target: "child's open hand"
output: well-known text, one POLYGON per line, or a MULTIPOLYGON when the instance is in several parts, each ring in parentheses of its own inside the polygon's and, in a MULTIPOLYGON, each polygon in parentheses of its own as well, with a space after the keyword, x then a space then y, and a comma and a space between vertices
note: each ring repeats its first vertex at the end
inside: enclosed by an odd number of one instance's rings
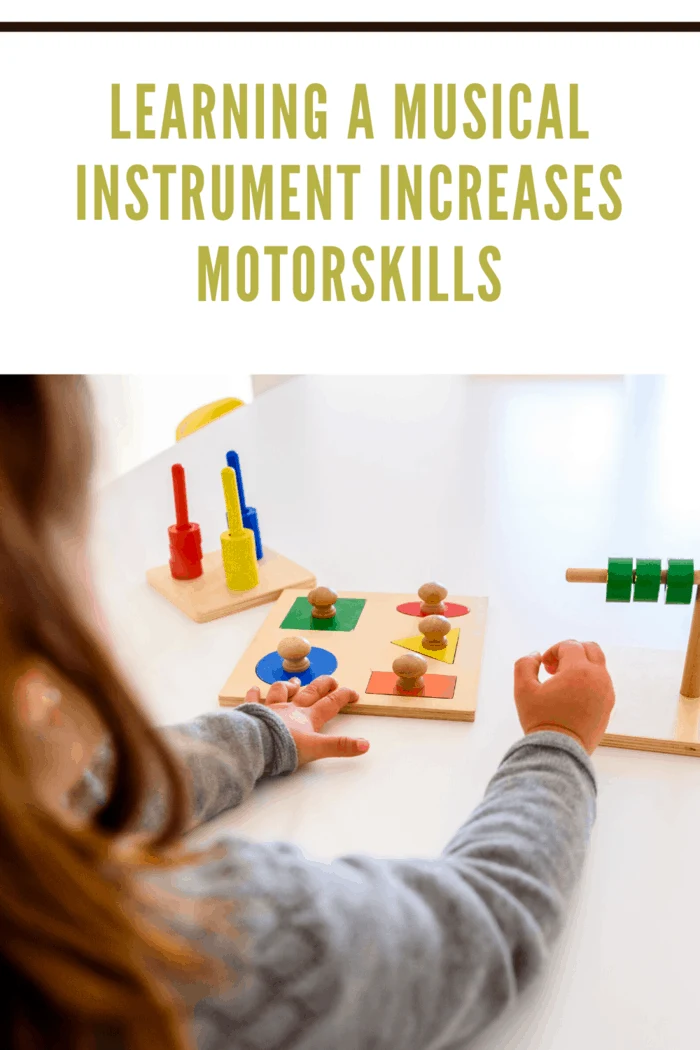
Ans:
POLYGON ((365 753, 369 747, 368 741, 349 737, 325 735, 319 731, 346 705, 357 702, 359 698, 357 693, 345 687, 338 687, 337 683, 331 676, 321 676, 302 689, 298 679, 274 683, 270 688, 266 699, 262 701, 258 687, 251 688, 246 695, 246 702, 262 703, 274 710, 283 720, 295 741, 300 766, 317 759, 329 757, 350 757, 365 753))
POLYGON ((520 721, 525 734, 543 730, 552 730, 564 733, 578 740, 588 753, 592 753, 598 745, 606 729, 615 700, 613 685, 607 670, 603 652, 596 643, 567 640, 554 645, 542 655, 536 653, 522 658, 515 663, 515 699, 520 721), (538 680, 540 665, 553 677, 543 682, 538 680))

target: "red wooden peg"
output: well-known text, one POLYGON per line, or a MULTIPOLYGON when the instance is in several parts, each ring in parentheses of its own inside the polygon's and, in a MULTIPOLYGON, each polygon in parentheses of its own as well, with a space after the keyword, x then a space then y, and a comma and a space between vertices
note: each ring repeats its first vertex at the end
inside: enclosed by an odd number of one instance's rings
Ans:
POLYGON ((194 579, 202 575, 202 554, 201 533, 199 525, 189 521, 184 467, 180 463, 172 466, 172 475, 176 517, 176 524, 169 527, 170 557, 170 570, 173 578, 183 580, 194 579))
POLYGON ((175 464, 172 468, 172 474, 176 516, 176 523, 178 527, 188 526, 189 522, 185 476, 184 467, 180 464, 175 464))

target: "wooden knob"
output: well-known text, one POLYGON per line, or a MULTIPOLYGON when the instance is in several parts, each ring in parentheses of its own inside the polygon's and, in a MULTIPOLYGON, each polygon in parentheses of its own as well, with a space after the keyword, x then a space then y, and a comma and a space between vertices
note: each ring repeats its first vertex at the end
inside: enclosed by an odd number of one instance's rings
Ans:
POLYGON ((439 583, 433 581, 422 585, 418 591, 418 595, 421 599, 422 603, 420 609, 422 615, 444 615, 445 609, 444 600, 448 593, 447 589, 439 583))
POLYGON ((428 665, 426 660, 418 654, 407 653, 398 657, 393 661, 392 668, 398 679, 397 688, 405 693, 424 688, 424 682, 422 676, 427 670, 428 665))
POLYGON ((335 602, 338 596, 336 592, 327 587, 320 586, 311 590, 307 597, 312 606, 312 617, 320 619, 324 619, 331 618, 336 615, 336 611, 335 602))
POLYGON ((277 653, 282 659, 283 671, 290 673, 304 672, 310 665, 308 657, 312 645, 304 638, 297 636, 283 638, 277 648, 277 653))
POLYGON ((440 650, 447 647, 446 636, 451 628, 450 621, 443 616, 439 615, 430 615, 419 621, 418 625, 419 631, 424 635, 423 648, 430 650, 440 650))

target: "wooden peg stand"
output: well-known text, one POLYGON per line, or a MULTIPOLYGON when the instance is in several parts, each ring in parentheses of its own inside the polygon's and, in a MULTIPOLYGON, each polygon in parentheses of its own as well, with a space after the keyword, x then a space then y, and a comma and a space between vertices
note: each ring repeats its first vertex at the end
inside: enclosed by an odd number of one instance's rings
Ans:
MULTIPOLYGON (((693 700, 700 699, 700 606, 698 602, 698 591, 696 590, 693 613, 681 687, 680 694, 685 700, 693 700)), ((566 578, 568 582, 578 582, 607 583, 608 574, 606 569, 593 569, 569 568, 566 572, 566 578)), ((668 575, 667 570, 661 570, 661 583, 665 585, 668 575)), ((700 584, 700 570, 694 572, 694 584, 700 584)))
MULTIPOLYGON (((674 737, 663 738, 632 733, 606 733, 601 743, 609 746, 700 756, 700 587, 696 587, 693 603, 693 611, 677 707, 674 737)), ((576 583, 607 583, 608 573, 606 569, 570 568, 566 570, 566 581, 576 583)), ((637 708, 643 707, 643 700, 639 696, 632 698, 637 708)), ((666 584, 668 575, 667 570, 661 570, 661 583, 666 584)), ((694 585, 700 584, 700 569, 694 572, 694 585)), ((663 696, 653 696, 654 707, 663 702, 663 696)))

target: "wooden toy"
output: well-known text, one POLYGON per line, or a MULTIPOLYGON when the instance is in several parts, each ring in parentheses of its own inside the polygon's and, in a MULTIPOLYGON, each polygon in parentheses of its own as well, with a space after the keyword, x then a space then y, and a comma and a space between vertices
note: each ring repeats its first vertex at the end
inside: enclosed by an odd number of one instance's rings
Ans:
POLYGON ((418 595, 421 599, 420 613, 424 616, 437 615, 445 616, 445 607, 444 600, 447 595, 447 588, 440 584, 435 582, 431 582, 425 584, 419 588, 418 595))
POLYGON ((298 598, 292 605, 281 626, 285 629, 346 632, 354 630, 365 604, 365 599, 338 598, 336 592, 326 587, 316 587, 310 591, 308 595, 298 598), (325 614, 331 609, 335 610, 330 616, 325 614), (332 605, 325 604, 332 600, 332 605))
POLYGON ((426 619, 439 621, 434 626, 431 622, 428 626, 428 636, 422 633, 425 621, 420 619, 417 626, 421 633, 410 637, 395 640, 394 644, 445 663, 454 663, 460 635, 460 629, 450 628, 449 622, 442 617, 426 618, 426 619))
MULTIPOLYGON (((229 528, 221 535, 221 549, 202 554, 200 526, 189 521, 184 470, 180 464, 174 464, 172 473, 177 523, 168 529, 170 560, 167 564, 148 570, 146 576, 148 583, 175 606, 196 622, 202 623, 259 605, 276 600, 285 588, 306 588, 315 586, 315 577, 306 569, 268 548, 262 547, 262 556, 258 561, 254 530, 245 526, 243 508, 235 467, 226 467, 221 471, 229 528)), ((310 614, 312 608, 304 602, 310 614)))
POLYGON ((201 534, 199 525, 189 521, 184 467, 180 464, 174 464, 171 469, 176 513, 176 524, 169 527, 170 560, 169 564, 172 577, 178 580, 190 580, 202 576, 202 555, 201 534))
POLYGON ((259 685, 264 696, 270 683, 294 676, 283 668, 280 643, 301 636, 312 646, 308 652, 309 668, 296 676, 305 684, 321 674, 333 674, 339 683, 358 691, 360 700, 343 711, 350 713, 471 721, 475 715, 488 599, 481 597, 459 599, 469 610, 459 628, 449 628, 445 636, 442 622, 437 636, 448 643, 444 649, 431 651, 423 647, 425 637, 418 629, 423 620, 418 611, 413 618, 398 610, 411 601, 411 595, 349 592, 338 593, 334 603, 337 611, 334 618, 314 618, 308 589, 288 589, 278 598, 259 631, 222 688, 218 699, 223 706, 242 703, 250 686, 259 685), (417 680, 415 689, 402 689, 400 680, 417 680), (452 665, 446 675, 445 663, 452 665))
POLYGON ((418 629, 423 636, 423 647, 428 650, 442 650, 447 648, 447 637, 451 628, 450 622, 444 616, 438 615, 430 615, 421 620, 418 624, 418 629))
POLYGON ((221 470, 229 529, 221 535, 222 556, 227 586, 232 591, 248 591, 259 585, 259 580, 255 553, 255 538, 252 530, 244 528, 242 518, 235 473, 231 466, 221 470))
MULTIPOLYGON (((393 669, 393 664, 391 672, 376 671, 372 673, 366 690, 367 694, 407 696, 419 696, 436 700, 452 700, 454 697, 457 679, 455 676, 427 673, 422 676, 422 685, 412 690, 407 690, 400 685, 400 677, 393 669)), ((423 714, 419 717, 452 717, 447 715, 429 715, 423 714)), ((387 714, 398 713, 387 711, 387 714)))
POLYGON ((420 600, 403 603, 399 606, 399 611, 409 616, 422 617, 433 615, 439 615, 451 618, 467 615, 470 611, 468 607, 458 603, 445 601, 448 593, 447 588, 441 584, 433 581, 422 585, 417 592, 420 600))
POLYGON ((398 678, 397 688, 403 692, 419 691, 423 689, 425 684, 422 676, 427 672, 428 665, 426 659, 418 655, 408 653, 393 660, 392 669, 398 678))
POLYGON ((263 549, 257 511, 255 508, 246 505, 240 459, 237 452, 232 450, 227 453, 227 465, 234 470, 235 474, 243 527, 252 531, 255 539, 256 558, 260 560, 263 556, 263 549))
POLYGON ((299 637, 284 637, 277 647, 277 653, 282 659, 282 666, 284 671, 293 676, 305 671, 310 667, 308 655, 311 650, 311 645, 306 639, 299 637))
POLYGON ((679 693, 670 685, 674 654, 664 651, 637 650, 637 668, 620 666, 619 679, 632 680, 630 689, 617 691, 617 704, 602 743, 610 746, 700 756, 700 605, 698 588, 693 602, 693 586, 700 583, 700 571, 696 571, 691 559, 669 559, 667 569, 663 570, 659 559, 638 559, 635 564, 632 558, 610 558, 607 569, 568 568, 566 572, 567 582, 606 584, 606 600, 612 602, 657 602, 663 584, 666 605, 690 604, 694 606, 679 693))
POLYGON ((295 637, 285 637, 279 643, 276 650, 268 653, 259 660, 254 670, 257 680, 270 685, 278 681, 288 680, 292 677, 298 678, 302 685, 306 685, 321 675, 333 675, 337 667, 337 660, 333 654, 326 649, 311 645, 305 638, 295 637))
POLYGON ((334 604, 338 597, 337 593, 329 588, 325 587, 315 587, 308 595, 308 601, 312 606, 312 618, 317 619, 331 619, 336 616, 336 606, 334 604))

